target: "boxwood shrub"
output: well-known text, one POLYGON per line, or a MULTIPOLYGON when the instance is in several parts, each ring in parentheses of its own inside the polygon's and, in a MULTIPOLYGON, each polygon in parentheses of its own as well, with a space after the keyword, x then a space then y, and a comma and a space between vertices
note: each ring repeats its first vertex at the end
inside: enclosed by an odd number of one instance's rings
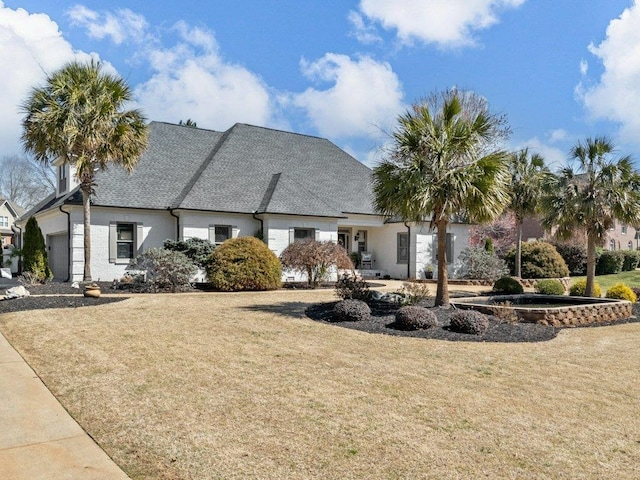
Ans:
MULTIPOLYGON (((585 296, 586 286, 586 278, 578 281, 571 285, 569 291, 569 295, 574 296, 585 296)), ((594 282, 593 293, 594 297, 601 297, 602 293, 600 285, 596 282, 594 282)))
POLYGON ((543 279, 536 282, 535 291, 538 293, 546 295, 564 295, 565 291, 565 288, 561 281, 557 279, 543 279))
MULTIPOLYGON (((564 260, 551 243, 540 241, 533 242, 523 242, 521 249, 521 274, 522 278, 532 279, 543 278, 561 278, 569 275, 569 270, 564 260)), ((515 272, 515 247, 508 252, 505 259, 513 275, 515 272)))
POLYGON ((627 300, 633 303, 637 302, 637 297, 634 291, 630 287, 623 283, 617 283, 608 289, 605 295, 606 298, 616 299, 627 300))

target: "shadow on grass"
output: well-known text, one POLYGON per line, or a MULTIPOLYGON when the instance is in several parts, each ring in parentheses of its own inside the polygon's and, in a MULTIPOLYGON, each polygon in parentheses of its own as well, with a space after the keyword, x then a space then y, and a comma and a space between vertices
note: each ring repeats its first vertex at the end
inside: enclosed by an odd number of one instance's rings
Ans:
POLYGON ((306 318, 305 310, 312 305, 312 303, 306 302, 297 302, 293 301, 291 302, 286 302, 263 304, 259 304, 243 307, 244 310, 255 312, 261 312, 278 314, 292 318, 306 318))

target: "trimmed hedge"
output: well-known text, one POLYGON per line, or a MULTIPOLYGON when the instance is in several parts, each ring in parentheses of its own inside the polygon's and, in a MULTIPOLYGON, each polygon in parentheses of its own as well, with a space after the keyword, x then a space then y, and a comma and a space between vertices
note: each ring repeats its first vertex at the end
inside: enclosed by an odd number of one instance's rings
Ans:
POLYGON ((333 310, 333 317, 334 321, 361 321, 368 320, 371 314, 371 310, 367 303, 361 300, 347 299, 348 300, 343 300, 336 303, 333 310))
POLYGON ((493 286, 493 291, 502 293, 507 294, 522 294, 524 291, 523 287, 518 280, 512 277, 502 277, 495 282, 493 286))
POLYGON ((637 297, 634 291, 630 287, 623 283, 618 283, 608 289, 605 295, 606 298, 616 299, 627 300, 633 303, 637 302, 637 297))
MULTIPOLYGON (((521 274, 522 278, 532 279, 545 278, 561 278, 569 275, 569 270, 563 258, 558 252, 553 245, 547 242, 537 241, 533 242, 523 242, 521 245, 521 274)), ((515 247, 508 252, 505 259, 513 275, 515 271, 515 247)))
POLYGON ((434 312, 426 308, 413 305, 409 305, 399 308, 395 316, 395 321, 397 328, 404 330, 409 330, 426 329, 434 327, 437 325, 437 318, 434 312))
POLYGON ((561 281, 556 279, 544 279, 540 280, 536 283, 535 290, 538 293, 546 295, 564 295, 565 291, 565 288, 561 281))
POLYGON ((623 251, 603 251, 598 260, 596 266, 596 275, 616 274, 622 272, 625 256, 623 251))
MULTIPOLYGON (((585 296, 586 286, 586 278, 578 281, 571 286, 569 290, 569 295, 574 296, 585 296)), ((594 282, 593 293, 594 297, 601 297, 602 294, 600 285, 596 282, 594 282)))
POLYGON ((462 333, 481 335, 485 333, 489 326, 489 321, 486 315, 474 310, 458 310, 451 315, 450 322, 450 326, 452 330, 462 333))

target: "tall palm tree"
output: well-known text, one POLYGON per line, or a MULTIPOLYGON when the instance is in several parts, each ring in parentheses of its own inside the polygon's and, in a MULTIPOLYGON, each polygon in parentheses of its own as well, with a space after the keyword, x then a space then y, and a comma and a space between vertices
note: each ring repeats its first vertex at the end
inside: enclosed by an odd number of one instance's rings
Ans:
POLYGON ((578 163, 576 171, 570 166, 563 169, 555 177, 543 201, 544 214, 543 225, 550 230, 555 229, 555 234, 560 238, 568 238, 577 230, 585 231, 587 240, 587 279, 585 295, 592 296, 595 276, 596 256, 596 247, 604 242, 608 231, 613 227, 616 220, 631 224, 640 224, 640 175, 634 168, 630 157, 613 158, 614 146, 607 137, 597 137, 578 142, 571 150, 571 158, 578 163))
POLYGON ((92 61, 88 63, 71 62, 47 78, 44 87, 34 87, 20 108, 24 114, 22 140, 25 151, 33 153, 37 160, 46 163, 59 158, 75 167, 83 198, 84 224, 84 281, 91 281, 90 197, 94 190, 96 171, 103 170, 110 164, 117 164, 131 172, 147 145, 147 125, 144 117, 137 109, 125 110, 126 104, 132 100, 132 92, 124 80, 119 77, 103 72, 100 63, 92 61))
POLYGON ((523 149, 510 155, 510 162, 509 166, 511 177, 511 185, 510 189, 511 199, 508 209, 514 213, 516 224, 515 277, 521 277, 521 254, 522 228, 525 217, 539 212, 541 199, 545 182, 549 180, 549 172, 544 163, 544 159, 539 154, 529 154, 528 149, 523 149))
POLYGON ((386 159, 374 169, 373 180, 376 208, 381 214, 400 218, 405 221, 423 222, 430 221, 430 227, 437 229, 437 261, 438 265, 436 305, 448 305, 449 299, 447 280, 446 231, 453 216, 461 216, 471 221, 481 222, 491 220, 500 214, 509 201, 508 190, 509 178, 505 152, 498 148, 498 143, 509 134, 503 117, 490 113, 486 102, 471 92, 449 91, 433 95, 424 102, 417 104, 398 118, 399 125, 393 133, 393 145, 386 159))

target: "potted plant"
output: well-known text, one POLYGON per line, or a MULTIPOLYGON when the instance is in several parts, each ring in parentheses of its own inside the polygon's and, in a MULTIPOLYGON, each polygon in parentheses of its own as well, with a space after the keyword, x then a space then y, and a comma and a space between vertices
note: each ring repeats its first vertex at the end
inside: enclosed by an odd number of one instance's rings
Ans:
POLYGON ((433 265, 429 264, 427 264, 424 269, 425 280, 426 279, 433 279, 434 272, 434 268, 433 265))

